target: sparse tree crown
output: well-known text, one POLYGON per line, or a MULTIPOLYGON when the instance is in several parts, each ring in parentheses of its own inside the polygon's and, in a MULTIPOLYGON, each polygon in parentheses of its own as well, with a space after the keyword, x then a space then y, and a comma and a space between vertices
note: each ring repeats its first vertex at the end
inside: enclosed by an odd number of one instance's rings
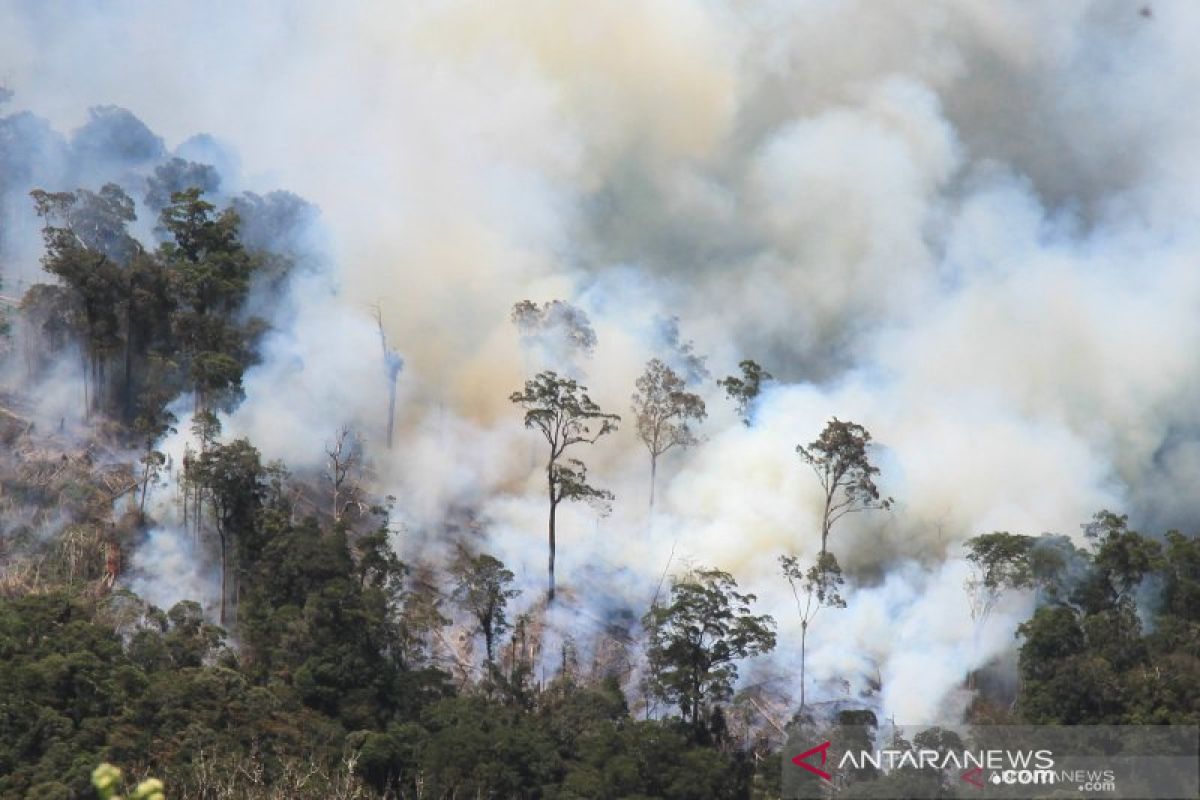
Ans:
POLYGON ((636 381, 637 392, 632 396, 632 407, 636 420, 638 438, 647 448, 651 461, 651 480, 650 503, 653 507, 657 463, 658 457, 675 447, 684 448, 693 446, 699 441, 691 425, 703 420, 707 416, 704 401, 696 394, 686 391, 686 383, 679 375, 660 359, 655 358, 649 361, 644 372, 636 381))
POLYGON ((724 388, 728 397, 735 402, 738 413, 747 427, 751 424, 750 415, 751 406, 760 393, 764 384, 772 380, 773 376, 753 360, 747 359, 738 363, 743 376, 728 376, 717 381, 718 385, 724 388))
POLYGON ((559 460, 567 448, 580 443, 591 444, 601 437, 616 430, 620 416, 603 412, 589 397, 585 386, 579 385, 574 379, 563 377, 552 371, 544 371, 525 383, 524 390, 512 394, 509 400, 525 409, 524 423, 526 428, 540 431, 549 447, 546 469, 549 505, 548 530, 548 601, 553 602, 555 594, 556 509, 563 500, 594 502, 605 512, 613 497, 611 493, 591 486, 587 481, 586 467, 580 459, 559 460))
POLYGON ((818 438, 807 446, 797 445, 796 451, 802 460, 809 465, 817 476, 824 494, 824 507, 822 517, 822 553, 826 552, 828 538, 834 524, 846 514, 876 509, 886 510, 891 508, 894 501, 890 497, 882 498, 873 478, 881 471, 871 463, 868 450, 871 444, 871 435, 863 426, 833 417, 818 438))

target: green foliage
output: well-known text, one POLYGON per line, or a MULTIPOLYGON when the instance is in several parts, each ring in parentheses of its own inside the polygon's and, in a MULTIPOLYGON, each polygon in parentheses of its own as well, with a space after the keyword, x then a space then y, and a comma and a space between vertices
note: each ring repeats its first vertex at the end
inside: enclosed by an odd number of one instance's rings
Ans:
POLYGON ((451 570, 456 582, 453 597, 477 622, 478 632, 484 636, 487 663, 493 664, 496 640, 509 628, 506 613, 508 600, 518 597, 521 591, 510 588, 515 576, 497 559, 487 554, 471 556, 464 552, 460 554, 451 570))
POLYGON ((33 286, 22 303, 35 330, 40 330, 52 352, 74 344, 86 354, 86 377, 92 390, 87 411, 99 411, 131 423, 138 418, 142 436, 158 426, 167 404, 183 390, 193 390, 198 409, 229 408, 241 398, 241 375, 254 358, 253 345, 262 328, 261 321, 244 319, 244 307, 256 270, 266 257, 246 250, 239 238, 239 217, 232 208, 219 212, 195 188, 173 193, 161 210, 158 232, 167 238, 156 251, 150 251, 130 235, 128 227, 136 218, 134 202, 117 185, 107 184, 96 193, 86 190, 52 193, 37 189, 31 193, 38 216, 43 220, 44 268, 61 282, 61 286, 33 286))
POLYGON ((768 615, 752 615, 749 605, 756 599, 754 595, 738 593, 736 582, 730 574, 717 570, 699 570, 673 583, 669 605, 655 605, 643 618, 643 625, 649 633, 648 655, 651 671, 650 690, 663 700, 679 707, 684 720, 690 722, 698 737, 707 733, 703 714, 731 697, 738 672, 737 662, 745 658, 768 652, 775 647, 774 620, 768 615))
POLYGON ((834 525, 847 514, 876 509, 889 510, 894 502, 890 497, 882 498, 873 478, 881 472, 870 460, 871 435, 863 426, 834 417, 826 425, 819 437, 807 446, 799 445, 795 449, 802 461, 810 466, 819 480, 823 493, 823 508, 821 520, 821 553, 827 552, 827 542, 834 525))
POLYGON ((779 556, 779 562, 783 576, 788 582, 793 594, 801 624, 800 706, 803 710, 806 702, 806 639, 809 627, 821 610, 825 608, 846 608, 846 603, 840 592, 844 582, 840 566, 833 553, 827 551, 818 554, 815 562, 806 572, 797 557, 789 555, 779 556))
POLYGON ((1097 514, 1085 532, 1092 545, 1090 552, 1072 550, 1069 555, 1082 561, 1070 591, 1047 593, 1051 604, 1040 606, 1031 618, 1017 629, 1022 641, 1019 664, 1022 681, 1017 706, 1023 720, 1047 724, 1196 724, 1200 716, 1200 609, 1194 601, 1200 591, 1197 538, 1170 531, 1165 538, 1166 546, 1129 528, 1125 517, 1104 511, 1097 514))
POLYGON ((724 389, 728 398, 734 401, 738 413, 747 427, 751 425, 751 409, 755 400, 761 392, 763 385, 772 380, 773 376, 753 360, 747 359, 740 362, 741 377, 733 376, 728 376, 717 381, 718 386, 724 389))
POLYGON ((693 446, 699 442, 691 426, 702 421, 706 416, 705 404, 699 395, 687 391, 684 379, 662 361, 656 358, 648 362, 644 372, 636 381, 637 390, 632 397, 632 409, 635 415, 638 437, 648 450, 651 462, 650 505, 654 503, 654 485, 658 458, 675 447, 684 448, 693 446))
POLYGON ((548 536, 549 551, 548 568, 548 601, 553 602, 555 594, 556 510, 561 501, 591 501, 606 510, 613 497, 610 492, 593 487, 587 482, 586 467, 580 459, 562 459, 567 448, 580 444, 592 444, 603 436, 616 431, 620 416, 603 412, 589 397, 586 387, 578 384, 574 379, 563 377, 552 371, 544 371, 525 383, 524 389, 511 395, 509 400, 525 409, 524 422, 526 428, 540 431, 549 448, 546 468, 549 503, 548 536))

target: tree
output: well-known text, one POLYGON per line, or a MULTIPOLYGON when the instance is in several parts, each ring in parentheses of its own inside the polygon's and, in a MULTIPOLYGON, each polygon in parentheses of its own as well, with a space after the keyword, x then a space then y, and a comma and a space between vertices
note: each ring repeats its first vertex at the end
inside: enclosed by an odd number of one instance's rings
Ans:
POLYGON ((656 474, 658 458, 674 447, 687 448, 699 442, 689 423, 698 423, 706 417, 705 403, 697 394, 687 392, 684 380, 661 360, 655 358, 648 362, 644 373, 636 381, 637 392, 632 396, 632 407, 636 420, 638 436, 650 454, 650 507, 654 506, 656 474))
POLYGON ((522 300, 515 304, 511 313, 511 319, 525 341, 539 343, 556 354, 561 350, 581 352, 585 356, 591 356, 598 339, 585 312, 565 301, 555 300, 541 304, 528 300, 522 300))
POLYGON ((718 385, 725 389, 727 396, 734 401, 738 412, 747 428, 751 425, 750 412, 752 404, 761 392, 763 384, 772 380, 773 376, 753 360, 747 359, 739 362, 739 367, 742 373, 742 377, 728 376, 717 381, 718 385))
POLYGON ((826 426, 818 438, 807 446, 797 445, 796 451, 802 460, 813 469, 823 490, 823 508, 821 518, 821 558, 826 554, 828 538, 835 523, 847 514, 877 509, 889 510, 894 502, 890 497, 882 499, 873 479, 881 471, 870 462, 868 450, 871 444, 871 435, 863 426, 847 421, 841 421, 834 417, 826 426))
POLYGON ((453 594, 454 599, 471 614, 484 638, 487 664, 493 665, 496 640, 509 628, 506 612, 508 600, 518 597, 520 590, 510 588, 515 576, 502 562, 487 553, 474 556, 461 552, 452 569, 456 584, 453 594))
POLYGON ((31 192, 37 214, 43 221, 42 233, 45 249, 42 263, 45 270, 57 276, 72 294, 81 317, 77 330, 83 339, 81 346, 85 356, 85 413, 103 408, 109 360, 120 349, 122 342, 120 306, 127 295, 125 267, 141 247, 128 233, 128 225, 136 220, 133 201, 116 184, 105 184, 98 193, 88 191, 49 193, 39 189, 31 192), (88 383, 93 387, 90 399, 86 396, 88 383))
POLYGON ((617 430, 618 415, 603 412, 588 396, 586 387, 569 378, 563 377, 552 371, 544 371, 525 383, 524 389, 511 395, 509 400, 525 409, 524 423, 526 428, 540 431, 549 448, 546 469, 549 507, 548 526, 548 602, 553 602, 555 593, 556 509, 563 500, 592 500, 605 503, 612 501, 612 493, 591 486, 587 481, 586 466, 578 459, 561 460, 567 448, 580 444, 592 444, 601 437, 617 430))
POLYGON ((216 206, 202 199, 200 188, 193 188, 171 194, 171 201, 160 213, 160 229, 171 237, 159 248, 159 256, 170 271, 180 306, 172 313, 173 325, 186 361, 199 412, 240 398, 242 372, 249 361, 246 332, 237 323, 235 316, 246 298, 257 262, 242 245, 238 237, 240 218, 231 207, 217 214, 216 206))
POLYGON ((166 407, 171 395, 165 386, 166 361, 156 356, 151 359, 152 379, 140 398, 139 413, 133 422, 133 431, 141 437, 145 448, 141 460, 143 468, 139 513, 144 517, 146 499, 149 486, 156 478, 166 461, 166 455, 154 448, 158 440, 166 434, 175 432, 176 416, 166 407))
POLYGON ((806 638, 809 625, 823 608, 846 608, 846 603, 839 592, 844 582, 840 566, 833 554, 828 552, 819 555, 816 562, 805 572, 797 557, 789 555, 780 556, 781 571, 792 589, 801 623, 800 696, 800 708, 805 708, 806 688, 806 638))
POLYGON ((1094 515, 1092 522, 1085 526, 1085 537, 1091 541, 1093 550, 1093 572, 1077 589, 1073 598, 1092 613, 1133 602, 1133 595, 1145 576, 1161 567, 1162 547, 1158 542, 1128 528, 1127 515, 1119 515, 1107 510, 1103 510, 1094 515))
POLYGON ((360 438, 346 426, 342 426, 338 430, 332 443, 327 443, 325 450, 328 459, 327 476, 332 486, 332 497, 331 514, 335 523, 340 522, 347 508, 359 502, 361 490, 355 478, 355 472, 359 469, 362 453, 362 444, 360 438))
POLYGON ((972 567, 972 575, 966 581, 966 587, 971 605, 971 618, 981 621, 987 617, 1005 590, 1031 588, 1034 583, 1034 571, 1029 559, 1037 540, 1033 537, 1002 532, 995 532, 970 538, 965 545, 969 551, 967 558, 972 567))
POLYGON ((685 721, 689 721, 698 737, 704 733, 704 710, 731 697, 738 672, 736 661, 771 651, 775 647, 774 620, 768 615, 752 615, 749 605, 757 599, 755 595, 738 593, 736 580, 724 571, 700 569, 673 583, 670 604, 653 606, 642 619, 643 625, 649 633, 650 689, 660 698, 679 707, 685 721))
POLYGON ((211 442, 199 455, 195 462, 196 481, 207 493, 213 512, 220 549, 221 577, 220 624, 225 625, 228 587, 229 548, 236 538, 241 550, 248 550, 256 527, 258 510, 262 505, 264 472, 258 450, 245 439, 238 439, 227 445, 211 442))
MULTIPOLYGON (((1035 571, 1030 559, 1037 540, 1033 537, 1002 532, 994 532, 974 537, 965 543, 968 550, 967 560, 971 565, 972 573, 963 583, 968 596, 970 616, 974 623, 972 647, 977 648, 981 627, 1005 591, 1032 588, 1035 581, 1035 571)), ((968 688, 975 688, 975 675, 973 671, 968 675, 968 688)))
POLYGON ((403 369, 404 361, 398 352, 389 346, 382 319, 382 312, 380 307, 376 305, 375 312, 377 325, 381 343, 385 376, 388 383, 389 395, 387 425, 387 446, 390 451, 393 446, 396 394, 398 378, 403 369))

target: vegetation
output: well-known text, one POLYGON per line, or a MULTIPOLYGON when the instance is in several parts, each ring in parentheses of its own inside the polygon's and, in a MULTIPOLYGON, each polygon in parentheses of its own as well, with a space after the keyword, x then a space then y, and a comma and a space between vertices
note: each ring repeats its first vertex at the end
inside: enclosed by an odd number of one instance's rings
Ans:
POLYGON ((593 487, 588 483, 586 465, 581 460, 563 458, 567 449, 578 444, 593 444, 601 437, 617 430, 618 415, 603 412, 588 396, 586 387, 569 378, 563 377, 552 371, 545 371, 525 383, 523 391, 513 393, 509 400, 525 409, 524 427, 540 431, 549 448, 545 469, 549 503, 548 530, 548 602, 553 602, 555 593, 556 511, 562 501, 588 501, 603 504, 613 500, 611 492, 593 487))
POLYGON ((868 450, 872 437, 863 426, 834 417, 825 427, 818 438, 807 446, 797 444, 796 451, 802 461, 810 466, 817 477, 823 493, 823 505, 820 521, 820 557, 824 559, 828 550, 828 540, 836 523, 848 514, 877 509, 886 510, 892 508, 892 498, 882 498, 873 478, 881 471, 871 462, 868 450))
POLYGON ((689 722, 700 740, 721 732, 719 704, 731 697, 738 673, 736 662, 742 659, 770 651, 775 647, 774 620, 768 616, 751 614, 749 604, 756 599, 754 595, 739 593, 733 576, 719 570, 703 569, 674 582, 669 604, 652 607, 643 622, 650 635, 648 654, 652 675, 651 690, 662 699, 679 707, 685 721, 689 722))
POLYGON ((694 446, 698 440, 691 426, 700 422, 706 417, 705 405, 699 395, 686 391, 684 380, 660 359, 650 359, 642 375, 636 381, 637 390, 632 398, 632 406, 635 417, 638 437, 648 451, 650 458, 650 484, 649 503, 653 508, 655 497, 658 458, 676 446, 681 449, 694 446))
POLYGON ((741 376, 728 376, 717 381, 718 386, 724 389, 728 397, 733 400, 738 413, 746 426, 751 426, 751 410, 754 402, 761 392, 764 385, 772 380, 773 376, 753 360, 748 359, 740 361, 741 376))
MULTIPOLYGON (((446 563, 400 560, 390 500, 370 496, 365 442, 343 426, 325 446, 326 466, 320 475, 293 475, 247 439, 223 435, 217 411, 235 406, 266 325, 249 312, 257 285, 274 286, 290 270, 286 256, 253 246, 241 219, 255 204, 246 198, 221 210, 179 180, 213 183, 206 171, 173 161, 154 173, 147 205, 159 214, 155 247, 133 237, 137 206, 120 187, 32 195, 43 225, 44 265, 55 281, 25 292, 20 320, 38 347, 26 354, 31 374, 68 361, 87 385, 79 415, 90 420, 80 443, 63 431, 38 431, 14 409, 0 408, 0 437, 18 454, 0 461, 0 796, 19 798, 664 798, 778 797, 782 728, 739 683, 745 662, 776 648, 775 621, 721 568, 696 568, 676 576, 663 602, 612 613, 624 662, 584 664, 569 630, 547 655, 549 616, 579 611, 522 602, 517 573, 467 535, 449 543, 446 563), (208 609, 192 598, 161 609, 123 586, 120 555, 146 543, 160 523, 150 489, 171 480, 186 531, 219 576, 219 595, 208 609), (181 464, 172 464, 161 442, 177 428, 182 398, 192 399, 191 442, 181 464)), ((1104 510, 1092 520, 1081 548, 1061 536, 987 533, 967 542, 967 599, 980 626, 1011 593, 1033 596, 1037 608, 1018 629, 1018 683, 1014 691, 963 675, 975 695, 970 722, 1155 724, 1200 722, 1200 539, 1173 530, 1156 539, 1133 530, 1125 517, 1104 510)), ((805 689, 807 632, 821 609, 845 607, 846 580, 829 542, 845 515, 888 508, 866 427, 834 418, 798 455, 818 479, 822 494, 808 564, 793 554, 778 559, 800 620, 800 697, 793 721, 811 719, 805 689)), ((509 397, 546 443, 548 601, 555 600, 556 509, 564 501, 612 502, 612 494, 589 483, 585 462, 572 456, 617 429, 619 416, 602 411, 576 379, 545 369, 509 397)), ((651 504, 658 457, 693 445, 706 406, 675 368, 654 358, 634 385, 635 432, 650 454, 651 504)), ((597 341, 584 313, 561 301, 538 305, 524 300, 512 313, 524 337, 586 356, 597 341)), ((769 373, 750 360, 721 382, 747 424, 769 373)), ((949 789, 928 776, 901 771, 853 776, 864 784, 911 787, 910 796, 949 789)), ((379 328, 392 401, 401 363, 379 328)), ((903 747, 950 748, 952 735, 935 729, 903 747)))
POLYGON ((801 625, 800 690, 799 702, 801 710, 806 706, 807 635, 810 625, 823 608, 846 608, 846 602, 841 595, 840 591, 844 581, 840 567, 833 553, 827 552, 818 556, 815 563, 805 571, 797 556, 785 555, 779 557, 782 574, 788 582, 794 597, 801 625))

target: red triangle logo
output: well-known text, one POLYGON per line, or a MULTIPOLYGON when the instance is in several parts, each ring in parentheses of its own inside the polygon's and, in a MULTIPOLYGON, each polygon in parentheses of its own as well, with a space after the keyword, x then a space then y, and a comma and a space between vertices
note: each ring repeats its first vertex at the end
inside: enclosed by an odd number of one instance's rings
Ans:
POLYGON ((813 765, 808 763, 806 759, 818 753, 820 754, 820 762, 821 766, 825 766, 828 751, 832 743, 828 740, 796 756, 791 759, 792 763, 814 774, 827 781, 831 781, 831 774, 813 765))

